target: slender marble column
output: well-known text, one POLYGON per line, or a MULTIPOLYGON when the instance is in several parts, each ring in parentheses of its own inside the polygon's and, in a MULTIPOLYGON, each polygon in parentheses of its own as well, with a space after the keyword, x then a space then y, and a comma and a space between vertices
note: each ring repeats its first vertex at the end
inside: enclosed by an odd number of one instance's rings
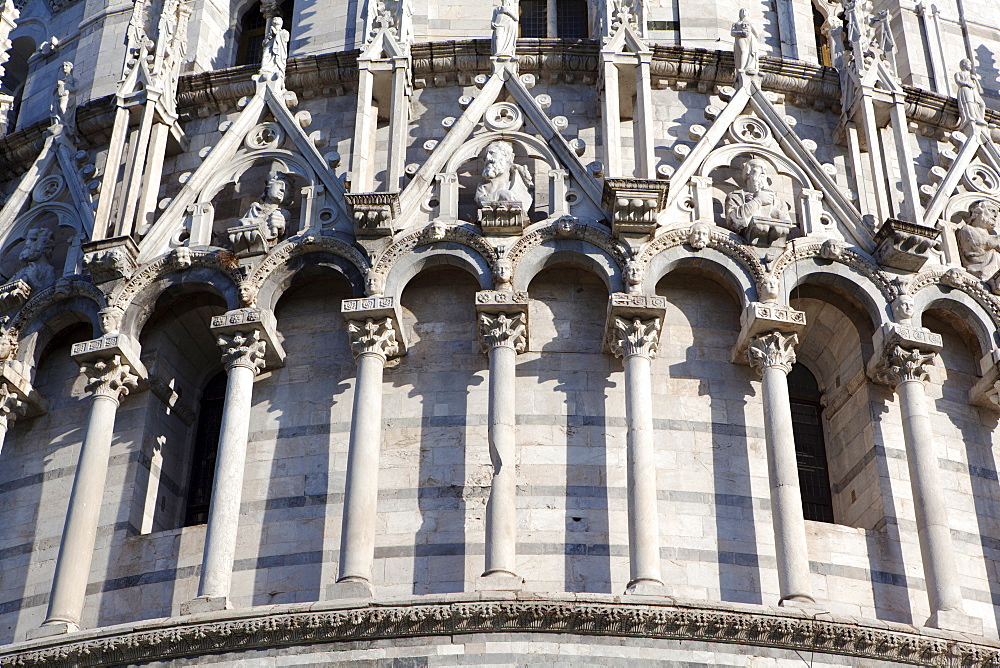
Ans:
POLYGON ((505 313, 479 313, 481 349, 489 354, 489 387, 488 436, 493 475, 486 515, 486 549, 484 579, 479 588, 516 587, 521 583, 516 574, 516 428, 515 371, 517 354, 524 351, 526 340, 526 316, 524 312, 505 313))
POLYGON ((965 613, 948 518, 939 475, 938 459, 934 444, 924 385, 928 366, 933 365, 934 354, 896 345, 886 350, 884 362, 878 372, 879 380, 894 387, 899 397, 904 439, 923 567, 931 613, 927 624, 933 627, 982 633, 982 621, 965 613))
POLYGON ((752 338, 746 353, 748 362, 762 377, 766 443, 771 497, 771 510, 780 593, 779 605, 808 605, 814 603, 811 586, 807 544, 787 382, 787 376, 796 360, 794 347, 798 342, 797 334, 783 334, 778 330, 752 338))
POLYGON ((229 598, 239 522, 254 377, 264 368, 266 344, 259 329, 248 329, 244 331, 218 335, 217 343, 223 351, 222 358, 227 374, 227 384, 203 556, 203 562, 197 598, 182 605, 182 614, 228 609, 232 607, 229 598))
POLYGON ((338 582, 331 588, 330 595, 336 597, 371 597, 378 487, 379 454, 382 436, 382 390, 383 372, 386 360, 399 352, 399 346, 396 340, 395 317, 389 316, 362 320, 349 320, 347 327, 358 369, 357 373, 349 447, 341 540, 339 574, 338 582))
POLYGON ((103 498, 116 414, 121 398, 137 388, 138 378, 121 355, 114 354, 109 357, 80 362, 88 381, 86 389, 92 393, 90 413, 71 492, 50 595, 47 616, 41 627, 32 631, 28 636, 35 638, 78 630, 82 615, 103 498))
POLYGON ((653 593, 663 585, 660 566, 657 492, 652 420, 651 361, 657 351, 661 322, 660 318, 646 319, 614 316, 609 343, 611 353, 624 358, 626 401, 627 443, 627 480, 630 571, 629 593, 653 593))

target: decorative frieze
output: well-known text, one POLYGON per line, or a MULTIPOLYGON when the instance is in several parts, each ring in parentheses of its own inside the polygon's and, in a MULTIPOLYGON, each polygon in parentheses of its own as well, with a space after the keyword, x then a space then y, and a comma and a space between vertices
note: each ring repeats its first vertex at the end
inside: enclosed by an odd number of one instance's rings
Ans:
POLYGON ((662 180, 619 178, 605 179, 602 201, 602 208, 611 213, 612 231, 616 237, 623 235, 651 235, 657 228, 657 216, 664 206, 669 185, 668 181, 662 180))
POLYGON ((529 298, 527 291, 483 290, 476 293, 476 308, 479 313, 520 312, 527 313, 529 298))
POLYGON ((932 252, 940 248, 940 230, 891 218, 886 220, 875 235, 874 242, 876 247, 875 256, 881 265, 903 271, 916 272, 927 262, 932 252))
POLYGON ((227 367, 235 365, 254 369, 256 373, 265 368, 274 368, 284 365, 285 353, 279 342, 274 315, 268 310, 252 307, 234 310, 212 317, 210 325, 212 333, 217 337, 217 343, 224 350, 223 359, 227 367))
POLYGON ((92 276, 95 282, 99 283, 131 276, 137 267, 138 248, 131 236, 120 236, 86 243, 82 246, 84 270, 92 276))
POLYGON ((495 313, 479 312, 479 321, 480 345, 482 352, 488 352, 491 348, 503 346, 512 348, 519 353, 523 352, 526 346, 527 316, 525 312, 506 313, 502 312, 495 313))
POLYGON ((758 374, 763 375, 764 369, 771 367, 779 368, 787 374, 791 371, 792 366, 796 361, 795 347, 798 343, 798 335, 794 333, 786 334, 779 331, 775 331, 754 337, 748 346, 745 354, 748 363, 758 374))
POLYGON ((806 317, 804 312, 794 309, 789 306, 773 303, 750 302, 741 316, 741 331, 736 344, 733 349, 731 359, 734 363, 753 363, 747 355, 747 349, 761 335, 779 332, 786 335, 800 334, 804 331, 806 324, 806 317))
POLYGON ((396 230, 393 223, 400 213, 399 193, 346 193, 344 196, 350 209, 352 217, 354 221, 355 233, 358 237, 367 238, 387 236, 392 235, 396 230))

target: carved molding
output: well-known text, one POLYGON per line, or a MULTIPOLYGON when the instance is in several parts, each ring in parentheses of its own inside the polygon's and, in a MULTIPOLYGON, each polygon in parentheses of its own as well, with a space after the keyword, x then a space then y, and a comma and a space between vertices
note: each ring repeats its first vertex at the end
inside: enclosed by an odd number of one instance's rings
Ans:
POLYGON ((383 361, 400 353, 400 348, 396 338, 395 319, 391 316, 378 319, 370 318, 363 320, 347 320, 347 328, 352 352, 356 359, 364 355, 374 355, 380 357, 383 361))
POLYGON ((774 331, 769 333, 755 337, 749 344, 746 351, 746 357, 749 364, 759 375, 763 375, 764 370, 771 367, 778 368, 787 374, 791 371, 792 366, 796 361, 795 347, 798 343, 798 335, 794 333, 786 334, 779 331, 774 331))
MULTIPOLYGON (((172 272, 186 269, 194 266, 210 268, 230 278, 236 286, 241 282, 241 276, 235 266, 222 262, 225 256, 219 251, 203 251, 179 248, 163 255, 142 267, 126 281, 116 286, 109 296, 109 305, 113 305, 127 311, 134 298, 145 288, 157 280, 172 272)), ((228 256, 232 256, 232 252, 224 251, 228 256)))
POLYGON ((520 353, 524 351, 526 345, 527 321, 525 312, 518 311, 510 313, 501 312, 497 313, 479 313, 479 322, 480 346, 482 352, 486 352, 495 347, 509 347, 520 353))
POLYGON ((995 665, 1000 659, 1000 647, 989 641, 976 642, 962 635, 936 631, 929 636, 911 626, 886 622, 869 625, 857 618, 826 616, 815 618, 789 610, 733 604, 717 609, 706 603, 635 602, 619 600, 575 601, 552 597, 539 600, 485 600, 428 603, 413 601, 395 605, 373 604, 358 607, 325 609, 323 603, 314 604, 309 611, 279 606, 246 611, 228 611, 208 620, 178 617, 90 631, 9 646, 0 653, 0 666, 11 667, 83 665, 117 665, 270 647, 305 646, 324 643, 476 633, 501 633, 575 634, 591 637, 668 639, 780 648, 789 650, 926 666, 995 665))
POLYGON ((371 268, 371 272, 386 277, 397 261, 409 252, 420 245, 438 242, 454 242, 468 247, 484 258, 492 271, 496 270, 496 256, 492 246, 478 233, 474 233, 463 226, 446 226, 441 234, 439 228, 437 234, 433 234, 427 229, 421 229, 410 232, 398 238, 377 257, 371 268))

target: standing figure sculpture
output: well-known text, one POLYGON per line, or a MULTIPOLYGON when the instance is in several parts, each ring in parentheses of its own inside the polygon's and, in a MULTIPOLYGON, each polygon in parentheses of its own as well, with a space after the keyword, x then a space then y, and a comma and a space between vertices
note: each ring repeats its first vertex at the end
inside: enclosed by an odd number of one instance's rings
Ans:
POLYGON ((960 71, 955 74, 955 81, 958 86, 957 99, 960 118, 960 127, 964 127, 969 124, 978 125, 986 125, 985 114, 986 107, 983 97, 983 91, 980 76, 975 72, 969 59, 962 59, 960 63, 960 71))
POLYGON ((485 164, 482 174, 483 181, 476 191, 475 200, 478 205, 487 202, 520 202, 523 211, 529 211, 533 199, 530 192, 533 182, 529 171, 525 166, 515 164, 513 145, 507 141, 499 140, 491 143, 486 149, 485 164))
POLYGON ((759 73, 759 36, 753 24, 749 21, 747 9, 741 8, 739 12, 739 20, 732 25, 731 34, 734 38, 734 56, 736 76, 735 80, 737 87, 744 85, 748 78, 756 77, 759 73))
POLYGON ((752 243, 764 242, 771 243, 782 241, 794 225, 788 203, 779 199, 776 193, 769 187, 768 162, 759 158, 752 158, 745 163, 742 169, 743 188, 735 190, 728 195, 725 202, 726 221, 729 228, 738 233, 742 234, 752 243))
POLYGON ((261 65, 259 72, 262 75, 272 75, 271 78, 284 80, 288 55, 289 32, 283 28, 283 21, 281 17, 275 16, 269 20, 263 43, 263 51, 261 65))
POLYGON ((36 291, 48 286, 55 281, 55 269, 50 262, 50 258, 54 249, 55 241, 53 232, 49 228, 38 227, 30 230, 26 234, 24 244, 18 258, 24 264, 9 281, 22 280, 36 291))
POLYGON ((969 208, 968 223, 956 229, 956 236, 963 263, 967 271, 985 281, 991 280, 1000 271, 1000 236, 996 232, 996 227, 1000 214, 1000 205, 990 200, 979 200, 969 208))
POLYGON ((74 66, 72 62, 67 61, 62 64, 61 74, 55 86, 50 107, 50 122, 52 126, 72 127, 72 123, 75 119, 75 96, 77 85, 77 81, 73 74, 74 66))
POLYGON ((501 5, 494 10, 491 26, 493 31, 491 44, 493 57, 506 60, 514 60, 519 18, 516 0, 502 0, 501 5))

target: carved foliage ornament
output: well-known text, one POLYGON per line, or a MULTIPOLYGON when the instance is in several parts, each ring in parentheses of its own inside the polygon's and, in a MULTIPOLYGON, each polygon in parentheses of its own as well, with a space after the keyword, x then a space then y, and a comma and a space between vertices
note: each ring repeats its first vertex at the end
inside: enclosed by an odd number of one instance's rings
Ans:
POLYGON ((661 327, 661 318, 643 320, 637 317, 629 319, 620 317, 615 317, 610 343, 610 348, 613 354, 618 357, 626 357, 637 355, 653 358, 658 350, 658 340, 661 327))
POLYGON ((6 429, 10 423, 18 417, 26 414, 28 406, 20 397, 16 391, 12 390, 7 382, 0 382, 0 427, 6 429))
POLYGON ((526 318, 524 312, 509 313, 479 313, 481 351, 486 352, 495 347, 510 347, 519 353, 524 351, 526 343, 526 318))
POLYGON ((794 349, 798 342, 798 334, 784 334, 777 330, 754 338, 746 350, 746 357, 749 364, 761 376, 766 368, 777 368, 787 374, 791 371, 792 365, 797 361, 794 349))
POLYGON ((352 352, 357 359, 366 354, 380 357, 384 360, 398 354, 399 349, 392 317, 377 319, 369 318, 363 321, 355 320, 348 321, 347 326, 352 352))
POLYGON ((935 353, 926 353, 914 348, 910 349, 897 345, 890 350, 886 351, 886 358, 875 374, 878 382, 895 387, 899 383, 909 381, 923 381, 928 379, 927 367, 933 365, 935 353))
POLYGON ((124 396, 138 387, 138 376, 133 373, 130 366, 124 363, 122 356, 115 355, 109 358, 98 359, 81 363, 81 367, 87 378, 86 390, 90 392, 96 397, 107 397, 117 402, 124 396))
POLYGON ((242 367, 250 369, 256 375, 265 367, 265 360, 266 342, 262 339, 260 331, 255 329, 247 332, 235 332, 231 334, 220 334, 217 339, 217 343, 223 351, 222 357, 223 363, 227 371, 234 367, 242 367))

